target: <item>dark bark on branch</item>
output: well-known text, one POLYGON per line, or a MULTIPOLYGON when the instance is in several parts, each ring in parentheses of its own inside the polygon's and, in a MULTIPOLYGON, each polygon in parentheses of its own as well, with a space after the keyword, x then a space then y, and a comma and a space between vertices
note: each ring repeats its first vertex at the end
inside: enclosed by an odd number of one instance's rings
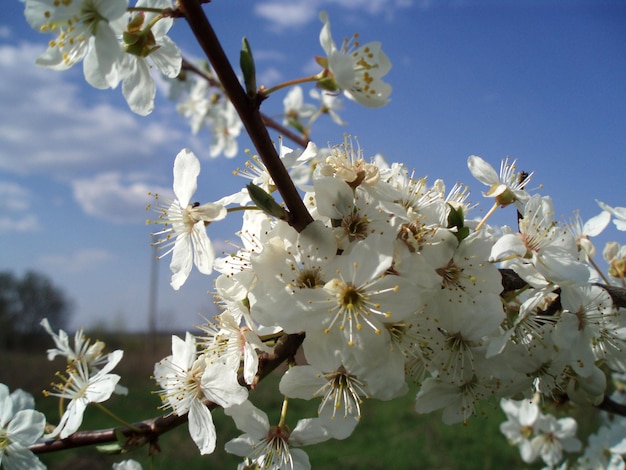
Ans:
MULTIPOLYGON (((113 443, 118 441, 118 435, 126 437, 126 446, 133 447, 149 444, 151 448, 151 454, 158 451, 158 436, 178 426, 187 422, 187 415, 178 416, 173 415, 161 416, 132 424, 137 430, 122 426, 122 427, 98 430, 80 431, 74 433, 65 439, 51 440, 36 444, 29 448, 35 453, 44 453, 80 447, 113 443)), ((210 403, 209 407, 214 409, 217 405, 210 403)))
POLYGON ((626 405, 621 404, 614 401, 606 395, 603 400, 597 407, 602 410, 617 415, 626 416, 626 405))
MULTIPOLYGON (((134 429, 123 426, 101 430, 77 431, 65 439, 51 440, 35 444, 29 448, 35 453, 44 453, 80 447, 113 443, 118 441, 118 436, 122 435, 126 441, 122 445, 129 448, 141 446, 146 444, 150 445, 150 455, 160 452, 158 441, 159 436, 187 422, 187 415, 171 415, 156 417, 132 424, 134 429)), ((304 338, 304 334, 290 334, 282 337, 277 343, 272 354, 266 353, 259 355, 259 369, 252 388, 281 364, 295 355, 304 338)), ((205 399, 205 403, 211 410, 219 406, 205 399)))
POLYGON ((521 289, 527 286, 527 283, 516 273, 511 269, 499 269, 500 273, 502 277, 503 293, 514 291, 521 289))
MULTIPOLYGON (((85 446, 117 442, 119 435, 124 435, 126 447, 133 447, 146 444, 150 445, 150 452, 155 453, 159 451, 158 440, 159 436, 182 424, 187 423, 187 416, 168 415, 153 418, 132 424, 137 430, 124 427, 90 431, 79 431, 62 440, 53 440, 36 444, 29 448, 35 453, 42 453, 62 450, 85 446)), ((272 354, 263 353, 259 357, 259 369, 251 388, 255 388, 258 383, 285 361, 293 358, 304 339, 305 335, 302 333, 286 335, 280 338, 277 343, 272 354)), ((512 270, 501 269, 504 291, 508 292, 522 288, 527 284, 512 270)), ((618 287, 595 284, 607 290, 617 307, 626 307, 626 289, 618 287)), ((626 416, 626 406, 615 402, 607 396, 597 407, 602 410, 619 415, 626 416)), ((206 405, 213 410, 217 405, 207 401, 206 405)))
MULTIPOLYGON (((304 148, 308 145, 309 140, 285 127, 263 113, 261 113, 261 117, 266 127, 273 129, 283 136, 291 140, 291 141, 304 148)), ((221 88, 220 83, 211 76, 191 63, 184 59, 183 58, 182 69, 190 71, 203 78, 212 86, 217 88, 221 88)))
POLYGON ((606 285, 597 283, 598 284, 593 284, 600 287, 604 289, 608 292, 612 299, 614 304, 618 307, 626 308, 626 289, 615 286, 606 285))
POLYGON ((198 0, 179 0, 180 9, 184 12, 187 21, 198 42, 209 60, 227 96, 233 104, 257 151, 278 189, 290 213, 288 223, 300 232, 313 221, 287 171, 281 161, 267 130, 259 109, 261 102, 259 95, 251 97, 244 91, 207 17, 198 0))
MULTIPOLYGON (((514 271, 510 269, 499 269, 502 279, 503 293, 510 292, 521 289, 527 286, 527 283, 514 271)), ((626 288, 625 288, 597 283, 592 284, 600 287, 607 291, 616 307, 626 308, 626 288)))

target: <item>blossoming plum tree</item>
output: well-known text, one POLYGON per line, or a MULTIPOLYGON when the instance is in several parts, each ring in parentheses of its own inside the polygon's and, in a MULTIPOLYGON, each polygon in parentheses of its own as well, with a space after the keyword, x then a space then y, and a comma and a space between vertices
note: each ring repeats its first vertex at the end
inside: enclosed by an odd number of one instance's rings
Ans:
POLYGON ((180 98, 179 112, 188 119, 194 132, 208 125, 215 135, 210 154, 235 155, 240 129, 247 131, 258 153, 241 175, 250 180, 244 188, 213 202, 193 202, 201 161, 188 149, 182 149, 173 162, 174 201, 157 203, 159 244, 171 258, 172 288, 180 289, 194 266, 203 274, 218 272, 213 289, 222 311, 195 334, 172 338, 172 353, 153 367, 167 415, 98 432, 80 431, 84 409, 125 391, 111 371, 122 358, 122 350, 104 354, 104 343, 92 343, 79 330, 72 344, 66 332, 54 333, 47 322, 42 323, 57 345, 48 355, 66 357, 67 368, 48 395, 70 400, 58 424, 44 436, 43 416, 24 403, 22 392, 10 394, 4 385, 0 424, 0 462, 9 469, 17 457, 37 468, 36 453, 92 443, 115 442, 119 451, 137 442, 155 441, 160 434, 186 422, 201 454, 214 452, 217 433, 209 410, 220 405, 244 434, 226 444, 226 450, 243 458, 242 468, 289 469, 311 468, 304 446, 351 436, 367 408, 366 399, 391 400, 408 392, 408 381, 418 385, 415 407, 420 414, 442 409, 445 424, 468 422, 481 400, 499 399, 508 419, 500 428, 527 463, 540 459, 549 467, 568 465, 564 453, 583 450, 572 417, 555 418, 539 406, 553 402, 595 406, 612 414, 581 456, 568 464, 577 468, 623 467, 626 450, 626 405, 617 390, 626 373, 626 254, 616 241, 602 251, 610 270, 605 274, 593 261, 595 249, 589 238, 603 231, 612 217, 618 230, 624 230, 625 208, 599 204, 600 214, 584 225, 579 218, 570 228, 555 221, 551 197, 527 191, 530 176, 505 159, 499 174, 479 156, 470 156, 467 166, 495 202, 482 221, 470 219, 469 188, 415 176, 403 165, 365 156, 349 137, 334 147, 319 149, 310 139, 311 125, 324 113, 340 124, 338 94, 367 107, 385 106, 392 87, 382 80, 392 65, 377 41, 361 45, 355 37, 338 48, 332 37, 328 16, 322 12, 320 73, 266 88, 257 87, 252 49, 244 38, 240 62, 242 82, 226 57, 199 0, 140 0, 132 7, 124 0, 26 0, 26 17, 30 25, 55 37, 36 63, 52 69, 68 69, 82 60, 87 82, 98 88, 114 88, 119 84, 131 110, 142 115, 152 112, 155 90, 152 76, 157 70, 172 80, 172 96, 180 98), (278 424, 249 400, 248 392, 281 363, 288 365, 278 387, 285 401, 278 424), (242 213, 241 248, 218 258, 207 233, 207 226, 242 213), (168 33, 177 20, 186 21, 210 63, 207 68, 187 62, 168 33), (303 416, 292 431, 286 424, 287 402, 296 399, 319 401, 317 416, 303 416), (261 113, 262 104, 278 90, 291 86, 281 124, 261 113), (490 225, 490 217, 497 208, 514 204, 521 216, 517 229, 490 225), (267 128, 277 129, 299 148, 275 147, 267 128), (314 83, 320 107, 305 103, 301 83, 314 83))

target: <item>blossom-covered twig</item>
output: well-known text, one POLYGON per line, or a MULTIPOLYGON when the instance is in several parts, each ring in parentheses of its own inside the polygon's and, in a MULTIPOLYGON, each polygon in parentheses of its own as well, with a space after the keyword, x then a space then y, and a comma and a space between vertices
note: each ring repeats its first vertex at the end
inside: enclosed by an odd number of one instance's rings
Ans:
POLYGON ((227 95, 237 111, 258 153, 275 183, 290 213, 288 223, 300 232, 313 221, 287 171, 282 163, 272 142, 260 112, 260 97, 249 97, 240 84, 234 71, 222 48, 220 43, 198 0, 180 0, 180 6, 184 13, 191 29, 215 71, 227 95))
MULTIPOLYGON (((120 436, 124 436, 125 440, 124 445, 128 447, 138 447, 146 444, 150 445, 150 455, 160 452, 158 441, 159 436, 188 422, 187 413, 179 415, 173 414, 151 418, 134 423, 129 427, 124 426, 97 430, 78 431, 63 439, 50 440, 33 444, 29 449, 36 454, 45 453, 81 447, 117 442, 120 436)), ((284 335, 278 342, 272 354, 264 353, 259 356, 259 369, 254 381, 254 386, 258 383, 289 358, 295 355, 304 338, 303 334, 284 335)), ((204 403, 211 410, 217 407, 218 405, 205 399, 204 403)), ((239 383, 246 384, 242 377, 239 383)))
MULTIPOLYGON (((263 122, 266 126, 275 130, 285 137, 289 139, 303 148, 307 146, 309 140, 297 134, 279 123, 262 112, 261 115, 263 122)), ((208 82, 212 86, 217 87, 221 87, 221 85, 216 79, 185 59, 183 60, 181 69, 189 71, 199 76, 208 82)))

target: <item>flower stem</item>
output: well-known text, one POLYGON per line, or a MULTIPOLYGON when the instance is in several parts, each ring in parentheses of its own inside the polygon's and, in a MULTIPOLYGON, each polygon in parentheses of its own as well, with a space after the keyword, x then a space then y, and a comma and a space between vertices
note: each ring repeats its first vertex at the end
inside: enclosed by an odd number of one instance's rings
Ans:
POLYGON ((235 212, 239 211, 256 210, 261 210, 259 207, 255 206, 239 206, 237 207, 227 208, 227 213, 235 212))
POLYGON ((482 227, 495 211, 499 208, 500 204, 496 201, 493 206, 491 208, 479 223, 476 227, 475 230, 476 231, 480 230, 482 227))
POLYGON ((307 83, 312 82, 319 80, 319 75, 314 75, 312 76, 299 78, 297 79, 289 80, 280 84, 274 86, 270 88, 261 90, 259 93, 263 98, 268 97, 270 94, 287 87, 303 83, 307 83))
POLYGON ((280 420, 278 426, 278 427, 282 428, 285 425, 288 406, 288 399, 285 395, 282 405, 281 409, 280 420))
POLYGON ((98 408, 103 412, 121 424, 134 431, 139 432, 141 431, 141 429, 135 426, 134 426, 121 418, 112 412, 107 408, 101 404, 99 403, 91 403, 94 405, 98 408))
POLYGON ((161 8, 141 7, 127 7, 126 11, 131 12, 138 12, 151 13, 162 14, 164 10, 161 8))
POLYGON ((596 270, 606 285, 611 283, 609 281, 599 267, 589 255, 588 258, 588 259, 590 263, 596 270))

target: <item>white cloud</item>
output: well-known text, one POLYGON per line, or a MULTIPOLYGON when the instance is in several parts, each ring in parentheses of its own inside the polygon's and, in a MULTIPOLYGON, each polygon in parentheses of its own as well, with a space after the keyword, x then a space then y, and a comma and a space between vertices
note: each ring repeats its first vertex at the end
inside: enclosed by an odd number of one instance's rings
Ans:
POLYGON ((35 58, 44 51, 45 45, 22 43, 18 45, 0 45, 0 66, 3 76, 3 85, 0 89, 0 100, 3 104, 3 111, 0 115, 0 170, 21 174, 47 173, 66 176, 73 171, 89 170, 94 171, 123 167, 129 168, 143 162, 169 142, 177 139, 182 135, 170 127, 157 122, 154 116, 147 119, 137 116, 121 105, 117 107, 104 101, 120 101, 120 90, 94 90, 84 83, 81 64, 64 73, 40 68, 34 65, 35 58))
POLYGON ((24 211, 30 208, 30 203, 31 195, 28 189, 13 182, 0 181, 0 200, 2 200, 4 209, 11 211, 24 211))
POLYGON ((0 217, 0 233, 18 232, 22 233, 27 232, 39 231, 41 227, 36 216, 32 214, 27 214, 25 215, 18 215, 14 217, 8 217, 4 216, 0 217))
POLYGON ((272 50, 266 49, 258 50, 254 49, 253 52, 255 62, 265 61, 278 62, 283 62, 287 60, 287 56, 283 52, 276 50, 272 50))
POLYGON ((330 3, 336 4, 348 10, 353 10, 362 11, 372 15, 384 14, 386 19, 392 19, 394 14, 397 10, 407 8, 412 6, 413 2, 412 0, 334 0, 330 3))
POLYGON ((277 68, 273 67, 267 67, 269 68, 264 68, 261 72, 257 74, 257 84, 260 86, 264 86, 267 88, 271 87, 281 82, 284 78, 282 73, 277 68))
POLYGON ((0 218, 0 233, 23 232, 39 231, 41 227, 35 214, 31 213, 31 194, 28 189, 13 182, 0 181, 0 199, 4 209, 4 213, 0 218))
POLYGON ((273 25, 274 29, 298 28, 310 22, 317 17, 319 9, 319 2, 312 0, 272 0, 268 1, 255 3, 254 10, 257 15, 264 19, 268 20, 273 25))
POLYGON ((57 272, 74 273, 86 271, 97 266, 99 270, 102 264, 115 258, 115 255, 103 249, 84 249, 68 254, 54 254, 41 257, 39 261, 40 266, 46 268, 52 272, 57 272))
MULTIPOLYGON (((268 0, 263 2, 256 3, 254 9, 255 13, 262 18, 269 21, 272 29, 276 31, 280 31, 292 28, 298 28, 317 19, 320 10, 333 7, 339 7, 349 11, 363 12, 372 15, 383 15, 388 22, 393 19, 397 11, 413 6, 413 0, 268 0)), ((422 5, 429 0, 422 0, 422 5)))
POLYGON ((146 206, 155 200, 149 193, 157 193, 162 196, 172 197, 172 189, 149 184, 144 181, 146 175, 138 174, 123 175, 119 172, 105 172, 89 178, 78 179, 72 182, 75 199, 86 213, 95 217, 114 223, 142 223, 148 218, 153 217, 152 213, 146 211, 146 206))

